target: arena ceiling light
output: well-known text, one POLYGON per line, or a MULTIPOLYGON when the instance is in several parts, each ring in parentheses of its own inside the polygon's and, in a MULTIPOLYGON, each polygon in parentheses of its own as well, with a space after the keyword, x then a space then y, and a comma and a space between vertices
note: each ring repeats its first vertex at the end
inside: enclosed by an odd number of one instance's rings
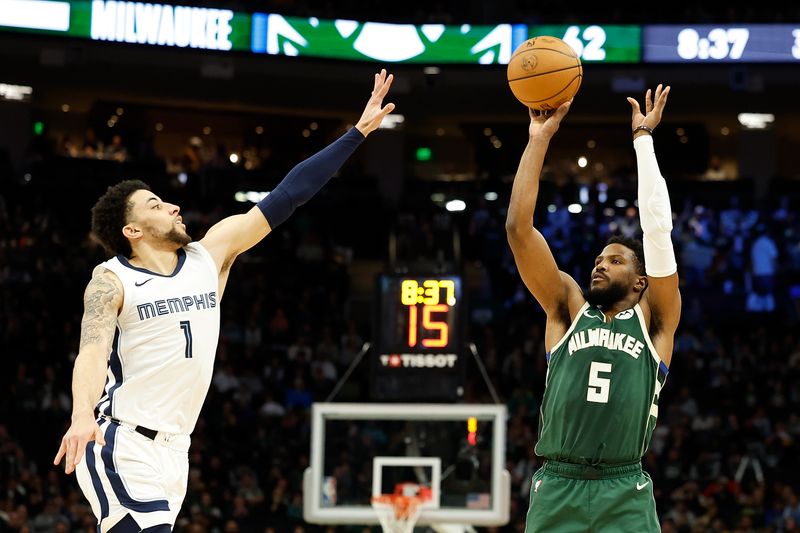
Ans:
POLYGON ((740 124, 746 129, 765 129, 771 125, 774 122, 775 118, 774 114, 768 113, 740 113, 737 117, 740 124))
POLYGON ((244 203, 247 202, 257 203, 264 198, 269 195, 269 191, 265 192, 259 191, 239 191, 235 193, 234 197, 236 201, 244 203))
POLYGON ((457 212, 466 210, 466 205, 464 201, 459 199, 455 199, 447 202, 445 206, 446 210, 450 212, 457 212))
POLYGON ((65 1, 35 0, 0 0, 0 26, 37 30, 68 31, 70 26, 70 3, 65 1))
POLYGON ((25 86, 0 83, 0 101, 14 101, 25 102, 29 101, 33 90, 31 86, 25 86))
POLYGON ((405 117, 400 114, 388 114, 383 120, 379 126, 379 129, 399 129, 401 124, 405 123, 405 117))

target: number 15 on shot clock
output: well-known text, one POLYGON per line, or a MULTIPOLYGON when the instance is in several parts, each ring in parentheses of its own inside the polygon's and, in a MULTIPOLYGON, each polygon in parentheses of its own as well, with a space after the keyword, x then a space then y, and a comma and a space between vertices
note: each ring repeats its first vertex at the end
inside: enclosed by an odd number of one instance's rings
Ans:
POLYGON ((455 279, 404 279, 401 283, 401 293, 400 298, 402 305, 408 308, 407 345, 409 349, 414 349, 420 344, 427 348, 440 348, 449 345, 450 325, 446 316, 457 303, 455 292, 455 279), (426 337, 420 340, 420 333, 426 337), (434 335, 424 335, 431 331, 434 335))
POLYGON ((457 352, 460 347, 461 337, 461 279, 457 276, 418 276, 384 275, 379 278, 378 347, 383 354, 424 354, 457 352))
MULTIPOLYGON (((424 348, 441 348, 449 345, 450 335, 450 321, 448 317, 452 308, 456 306, 456 279, 402 279, 401 284, 401 292, 400 296, 401 304, 407 308, 408 313, 406 342, 408 349, 416 349, 420 343, 424 348)), ((406 321, 399 319, 401 324, 406 321)))

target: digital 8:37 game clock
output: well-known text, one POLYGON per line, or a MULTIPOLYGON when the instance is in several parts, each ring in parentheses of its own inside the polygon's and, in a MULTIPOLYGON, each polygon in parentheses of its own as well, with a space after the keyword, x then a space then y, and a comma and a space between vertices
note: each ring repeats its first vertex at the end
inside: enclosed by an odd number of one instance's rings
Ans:
POLYGON ((462 282, 459 276, 413 276, 388 274, 378 277, 378 305, 375 328, 377 334, 376 347, 372 365, 372 389, 374 397, 385 399, 454 399, 463 395, 463 381, 462 282))

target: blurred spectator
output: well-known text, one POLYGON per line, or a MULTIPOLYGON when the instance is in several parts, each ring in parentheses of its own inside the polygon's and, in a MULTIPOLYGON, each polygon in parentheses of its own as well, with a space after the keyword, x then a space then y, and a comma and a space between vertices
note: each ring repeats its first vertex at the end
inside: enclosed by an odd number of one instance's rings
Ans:
POLYGON ((184 150, 181 160, 181 166, 183 170, 189 173, 195 174, 199 173, 204 164, 204 158, 202 154, 203 143, 201 138, 197 136, 194 136, 189 139, 188 144, 184 150))
POLYGON ((84 156, 92 158, 98 157, 102 157, 103 151, 103 144, 97 137, 95 130, 91 127, 86 129, 81 151, 84 156))
POLYGON ((775 310, 775 301, 774 294, 775 278, 778 255, 778 250, 774 240, 770 236, 764 224, 758 224, 755 232, 756 238, 751 247, 752 288, 748 295, 747 306, 748 311, 763 312, 771 312, 775 310))
POLYGON ((104 158, 116 161, 123 162, 128 159, 128 155, 126 147, 123 144, 121 135, 116 134, 112 136, 112 141, 105 149, 104 158))

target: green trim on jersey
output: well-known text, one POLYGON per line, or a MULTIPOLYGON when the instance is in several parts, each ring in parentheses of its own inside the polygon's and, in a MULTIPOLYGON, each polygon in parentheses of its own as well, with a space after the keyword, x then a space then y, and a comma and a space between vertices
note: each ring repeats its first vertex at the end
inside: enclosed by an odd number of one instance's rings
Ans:
POLYGON ((580 464, 609 465, 637 461, 643 456, 649 444, 658 416, 658 398, 669 370, 659 358, 648 334, 642 311, 639 305, 619 313, 609 321, 600 309, 586 303, 580 310, 564 337, 547 353, 548 363, 545 392, 540 412, 539 437, 535 450, 537 454, 551 460, 580 464))

